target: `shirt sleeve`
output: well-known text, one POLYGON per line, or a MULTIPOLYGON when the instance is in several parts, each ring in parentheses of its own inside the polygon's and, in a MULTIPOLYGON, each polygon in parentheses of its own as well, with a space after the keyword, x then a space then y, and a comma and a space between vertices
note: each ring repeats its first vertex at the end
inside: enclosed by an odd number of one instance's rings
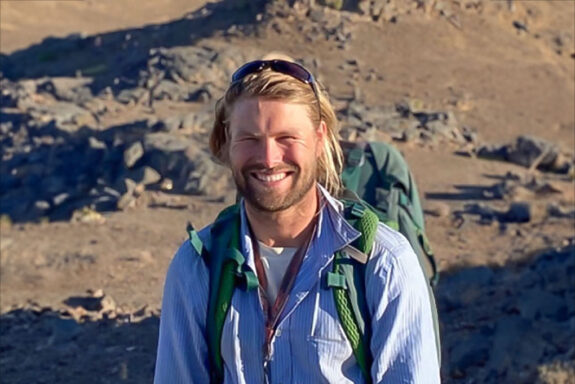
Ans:
POLYGON ((200 383, 209 383, 209 378, 208 366, 209 362, 205 328, 208 292, 208 272, 201 258, 193 249, 187 241, 178 251, 171 263, 167 273, 164 289, 160 322, 160 328, 154 382, 155 384, 200 383))
POLYGON ((371 325, 372 332, 370 346, 374 360, 371 370, 373 383, 440 383, 439 367, 429 294, 425 278, 414 252, 406 239, 394 232, 394 235, 400 239, 390 249, 376 243, 374 256, 368 266, 366 282, 366 288, 368 304, 372 316, 371 325))

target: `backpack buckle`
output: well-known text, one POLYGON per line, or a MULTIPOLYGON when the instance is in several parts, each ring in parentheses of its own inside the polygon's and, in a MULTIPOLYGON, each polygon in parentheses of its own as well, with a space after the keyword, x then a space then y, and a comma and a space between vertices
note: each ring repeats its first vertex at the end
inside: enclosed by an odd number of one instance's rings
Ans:
POLYGON ((365 212, 365 207, 362 205, 357 203, 353 203, 351 207, 351 215, 352 215, 357 218, 361 218, 364 216, 365 212))
POLYGON ((332 288, 338 288, 347 289, 347 285, 345 276, 341 274, 332 272, 328 272, 326 276, 326 279, 327 287, 332 288))
POLYGON ((254 272, 246 268, 245 270, 235 273, 237 284, 242 290, 247 291, 255 289, 259 286, 259 282, 257 277, 254 272))
POLYGON ((232 262, 234 266, 234 270, 233 272, 235 279, 235 284, 239 286, 242 290, 250 290, 259 287, 259 282, 254 272, 248 268, 245 262, 245 258, 238 249, 234 248, 228 248, 226 255, 227 262, 232 262))
POLYGON ((189 240, 198 255, 202 255, 203 248, 203 244, 197 233, 190 222, 188 222, 187 227, 187 231, 189 236, 189 240))

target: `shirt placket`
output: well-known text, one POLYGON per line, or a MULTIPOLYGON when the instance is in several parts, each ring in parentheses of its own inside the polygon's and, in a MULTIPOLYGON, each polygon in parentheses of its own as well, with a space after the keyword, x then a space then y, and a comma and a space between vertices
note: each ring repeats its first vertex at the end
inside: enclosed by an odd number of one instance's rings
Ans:
POLYGON ((269 382, 270 370, 269 364, 273 353, 272 346, 276 336, 280 336, 277 332, 281 316, 288 301, 290 293, 296 279, 304 257, 309 247, 310 240, 315 235, 315 229, 312 234, 303 246, 298 249, 291 261, 282 280, 278 294, 275 301, 272 306, 265 293, 268 283, 267 279, 261 258, 257 242, 254 242, 254 259, 260 284, 259 293, 264 313, 266 319, 265 326, 265 340, 263 348, 264 360, 264 371, 267 383, 269 382))

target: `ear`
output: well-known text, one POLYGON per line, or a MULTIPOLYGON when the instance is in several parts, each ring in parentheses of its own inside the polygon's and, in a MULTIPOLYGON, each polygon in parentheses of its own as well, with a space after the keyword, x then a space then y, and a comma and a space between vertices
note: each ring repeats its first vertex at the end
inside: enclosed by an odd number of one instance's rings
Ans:
POLYGON ((316 144, 316 158, 322 157, 325 146, 325 142, 327 139, 327 126, 326 124, 322 119, 316 131, 316 135, 317 139, 316 144))

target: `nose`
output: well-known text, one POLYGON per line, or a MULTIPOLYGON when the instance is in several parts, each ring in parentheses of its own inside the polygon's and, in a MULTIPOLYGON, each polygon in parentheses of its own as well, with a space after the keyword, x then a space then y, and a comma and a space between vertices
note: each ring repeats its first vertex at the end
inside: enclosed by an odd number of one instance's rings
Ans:
POLYGON ((268 138, 264 139, 260 142, 260 147, 259 156, 262 163, 266 168, 273 168, 281 163, 283 155, 280 147, 274 139, 268 138))

